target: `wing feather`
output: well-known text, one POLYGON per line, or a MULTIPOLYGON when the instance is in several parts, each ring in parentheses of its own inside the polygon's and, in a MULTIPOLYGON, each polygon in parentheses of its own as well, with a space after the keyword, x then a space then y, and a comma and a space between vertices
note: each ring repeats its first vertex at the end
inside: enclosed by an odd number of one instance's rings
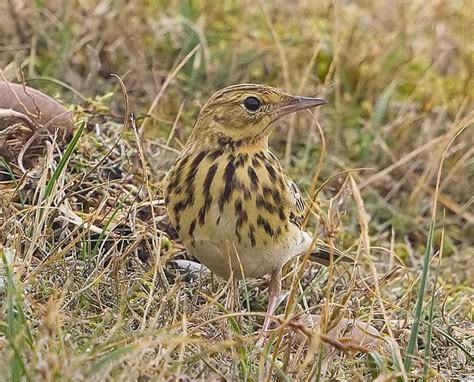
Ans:
POLYGON ((289 218, 291 222, 301 228, 304 217, 305 208, 305 204, 300 192, 297 186, 291 179, 287 179, 287 186, 289 191, 290 197, 290 209, 289 218))

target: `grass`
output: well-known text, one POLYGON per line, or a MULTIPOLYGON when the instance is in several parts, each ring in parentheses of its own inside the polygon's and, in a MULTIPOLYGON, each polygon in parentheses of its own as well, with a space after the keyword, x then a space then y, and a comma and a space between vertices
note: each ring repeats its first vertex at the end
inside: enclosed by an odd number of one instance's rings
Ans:
POLYGON ((474 375, 472 357, 474 218, 472 211, 473 81, 472 14, 469 1, 404 1, 311 2, 226 1, 219 3, 197 0, 146 2, 63 2, 52 0, 44 2, 5 2, 0 4, 0 68, 7 79, 27 82, 73 109, 77 127, 73 140, 64 147, 51 145, 32 176, 25 176, 15 164, 0 159, 0 364, 5 380, 176 380, 180 378, 250 380, 375 380, 466 380, 474 375), (215 90, 236 82, 263 82, 297 94, 325 96, 331 103, 312 114, 302 113, 280 122, 272 135, 271 146, 307 197, 317 195, 307 220, 308 229, 338 247, 355 252, 357 265, 321 269, 300 260, 287 267, 283 288, 291 291, 272 341, 262 348, 255 347, 265 308, 268 280, 247 280, 237 287, 206 272, 190 273, 176 267, 176 260, 188 259, 167 219, 161 193, 162 179, 188 136, 200 107, 215 90), (347 341, 348 324, 334 336, 331 331, 344 317, 370 323, 384 340, 372 348, 347 341), (325 317, 318 332, 302 320, 309 313, 325 317))

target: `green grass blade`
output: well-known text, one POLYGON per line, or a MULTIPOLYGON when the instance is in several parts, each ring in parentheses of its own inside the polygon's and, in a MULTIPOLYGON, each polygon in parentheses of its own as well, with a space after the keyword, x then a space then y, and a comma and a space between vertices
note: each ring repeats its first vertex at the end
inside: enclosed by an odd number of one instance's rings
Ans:
POLYGON ((433 291, 431 298, 429 310, 429 315, 428 319, 429 321, 429 325, 427 325, 426 342, 424 353, 424 362, 423 375, 426 380, 428 376, 430 362, 431 358, 431 350, 433 327, 434 309, 436 298, 437 281, 439 276, 441 264, 443 247, 444 243, 444 229, 441 237, 440 248, 439 260, 434 282, 433 291))
POLYGON ((72 139, 69 143, 63 155, 60 160, 58 165, 53 174, 51 178, 48 182, 46 188, 45 193, 43 198, 46 199, 51 195, 53 188, 67 164, 84 130, 87 122, 82 122, 74 135, 72 139))
POLYGON ((407 372, 411 371, 410 370, 412 358, 416 343, 419 330, 419 326, 421 319, 423 308, 424 297, 425 293, 429 270, 429 265, 433 243, 433 236, 435 223, 435 219, 432 218, 430 225, 424 257, 423 265, 423 269, 420 282, 415 309, 414 319, 408 344, 406 349, 404 365, 407 372))
POLYGON ((100 357, 92 366, 90 370, 90 376, 97 374, 100 370, 114 362, 119 362, 122 356, 127 354, 134 350, 134 346, 124 346, 113 350, 106 354, 100 357))
POLYGON ((388 374, 390 372, 389 371, 384 361, 378 352, 374 351, 375 352, 371 352, 366 356, 368 356, 367 361, 368 367, 371 374, 372 378, 376 378, 382 373, 388 374))
MULTIPOLYGON (((474 357, 466 347, 462 345, 462 343, 447 332, 441 329, 433 327, 432 329, 436 330, 438 332, 451 342, 454 345, 465 354, 470 361, 470 362, 474 362, 474 357)), ((423 322, 428 326, 431 324, 428 322, 423 322)))
POLYGON ((30 381, 22 354, 20 350, 25 348, 25 342, 31 349, 33 340, 26 317, 23 310, 21 294, 16 287, 11 265, 3 251, 1 256, 5 271, 6 279, 7 303, 6 328, 5 332, 8 344, 12 352, 9 364, 11 381, 14 382, 26 380, 30 381))
POLYGON ((383 125, 384 121, 386 118, 388 110, 389 102, 395 92, 397 88, 397 82, 392 82, 384 91, 377 100, 374 107, 374 111, 372 119, 372 124, 375 129, 383 125))
MULTIPOLYGON (((250 357, 248 349, 244 342, 238 341, 236 342, 240 344, 238 344, 236 349, 239 356, 239 362, 241 369, 241 373, 245 381, 247 379, 250 371, 249 367, 250 363, 250 357)), ((231 315, 227 319, 233 332, 237 334, 237 338, 241 338, 242 334, 242 330, 236 318, 232 316, 225 306, 219 303, 215 304, 227 315, 231 315)))

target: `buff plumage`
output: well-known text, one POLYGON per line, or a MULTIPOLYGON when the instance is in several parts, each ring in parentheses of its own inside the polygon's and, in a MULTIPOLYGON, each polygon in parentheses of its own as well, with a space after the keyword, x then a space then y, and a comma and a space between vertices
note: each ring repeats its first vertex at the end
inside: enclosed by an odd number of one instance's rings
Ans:
POLYGON ((342 254, 320 243, 311 249, 312 239, 301 227, 304 210, 304 203, 296 186, 288 176, 277 158, 267 147, 272 124, 283 115, 327 103, 319 98, 295 97, 275 88, 260 85, 246 84, 227 87, 213 95, 203 107, 185 147, 167 176, 165 195, 169 215, 181 239, 191 253, 214 272, 223 277, 258 277, 272 273, 272 283, 269 306, 269 313, 273 312, 275 295, 279 290, 281 267, 292 258, 310 251, 313 259, 322 263, 327 263, 332 254, 335 259, 342 254))

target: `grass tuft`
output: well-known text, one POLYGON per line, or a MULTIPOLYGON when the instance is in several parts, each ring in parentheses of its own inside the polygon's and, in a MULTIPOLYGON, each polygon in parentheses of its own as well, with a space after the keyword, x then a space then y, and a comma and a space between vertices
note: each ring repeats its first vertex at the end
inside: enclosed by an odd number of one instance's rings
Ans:
MULTIPOLYGON (((50 95, 74 111, 75 134, 65 147, 51 136, 43 157, 24 173, 21 165, 0 156, 0 365, 6 380, 211 380, 326 380, 467 379, 474 374, 472 353, 474 221, 472 212, 473 104, 471 3, 466 0, 444 2, 371 0, 363 2, 321 1, 276 2, 248 1, 101 2, 48 0, 39 2, 0 2, 0 78, 26 83, 50 95), (321 269, 301 259, 286 266, 282 288, 290 295, 277 311, 269 342, 262 348, 256 346, 266 306, 268 279, 242 281, 237 288, 211 274, 190 259, 167 218, 162 195, 163 178, 188 137, 200 107, 212 93, 226 85, 245 82, 265 83, 293 93, 327 98, 331 103, 311 113, 299 113, 275 124, 270 145, 309 202, 304 226, 316 237, 352 253, 357 263, 321 269), (365 342, 363 333, 375 329, 376 342, 365 342), (436 219, 436 210, 443 210, 443 219, 436 219)), ((4 151, 3 121, 0 117, 0 152, 4 151)))

